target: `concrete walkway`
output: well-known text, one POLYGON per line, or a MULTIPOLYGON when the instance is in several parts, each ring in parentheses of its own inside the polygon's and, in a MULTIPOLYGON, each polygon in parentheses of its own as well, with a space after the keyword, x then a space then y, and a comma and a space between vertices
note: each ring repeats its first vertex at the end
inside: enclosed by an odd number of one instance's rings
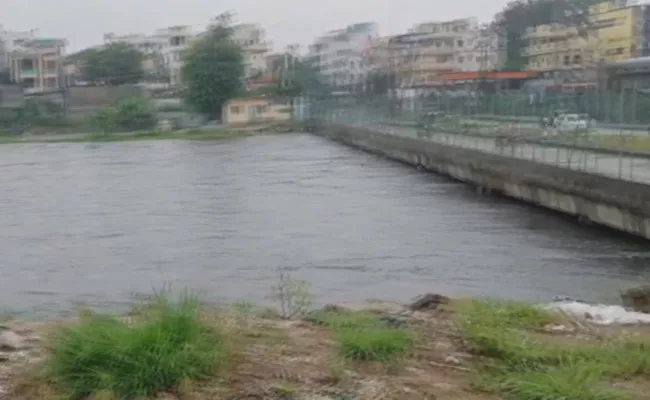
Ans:
POLYGON ((569 149, 558 146, 517 143, 513 146, 499 146, 496 138, 490 138, 448 133, 434 133, 428 138, 418 137, 417 130, 409 127, 389 126, 380 124, 348 122, 352 125, 360 126, 386 133, 432 141, 443 144, 478 150, 483 152, 524 159, 607 176, 620 179, 650 184, 650 158, 623 156, 618 156, 591 150, 583 150, 569 149))

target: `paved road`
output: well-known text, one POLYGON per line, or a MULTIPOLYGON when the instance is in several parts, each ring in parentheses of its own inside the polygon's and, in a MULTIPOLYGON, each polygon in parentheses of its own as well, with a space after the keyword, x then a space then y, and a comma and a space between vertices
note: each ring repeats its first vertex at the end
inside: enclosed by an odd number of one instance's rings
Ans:
MULTIPOLYGON (((502 150, 498 148, 495 138, 475 137, 449 133, 435 133, 428 139, 440 143, 466 148, 474 149, 489 153, 505 155, 587 172, 594 173, 616 178, 650 184, 650 158, 622 156, 621 157, 590 150, 575 150, 549 145, 542 145, 518 143, 513 149, 509 148, 502 150)), ((365 123, 364 126, 388 133, 398 135, 417 138, 417 132, 415 128, 390 126, 365 123)))

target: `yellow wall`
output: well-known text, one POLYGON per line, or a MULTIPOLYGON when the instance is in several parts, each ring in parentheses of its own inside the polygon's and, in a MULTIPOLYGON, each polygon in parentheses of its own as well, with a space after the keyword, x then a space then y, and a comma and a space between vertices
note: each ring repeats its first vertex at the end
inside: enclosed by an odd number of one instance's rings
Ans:
POLYGON ((266 98, 247 98, 245 99, 232 99, 225 104, 222 109, 222 121, 227 124, 242 125, 258 122, 281 121, 285 121, 291 119, 290 106, 287 104, 278 103, 266 98))
POLYGON ((635 57, 634 50, 635 41, 634 38, 634 21, 638 7, 628 7, 620 8, 610 2, 605 2, 594 6, 590 10, 591 15, 590 19, 593 26, 597 28, 596 33, 598 41, 598 58, 608 61, 614 61, 623 60, 635 57))

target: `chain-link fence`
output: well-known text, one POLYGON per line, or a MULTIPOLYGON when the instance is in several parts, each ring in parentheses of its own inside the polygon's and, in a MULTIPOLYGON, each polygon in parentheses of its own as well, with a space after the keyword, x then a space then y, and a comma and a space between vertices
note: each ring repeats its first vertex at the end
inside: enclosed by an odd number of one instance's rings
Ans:
POLYGON ((311 118, 372 129, 378 132, 409 137, 511 157, 520 158, 567 168, 650 184, 650 138, 645 131, 623 130, 576 129, 562 132, 533 123, 526 124, 498 123, 482 120, 477 112, 480 108, 480 100, 469 95, 461 100, 447 97, 447 105, 441 106, 438 97, 432 102, 430 97, 393 98, 389 96, 349 96, 343 95, 314 98, 309 99, 309 114, 311 118), (649 151, 644 154, 645 147, 649 151))

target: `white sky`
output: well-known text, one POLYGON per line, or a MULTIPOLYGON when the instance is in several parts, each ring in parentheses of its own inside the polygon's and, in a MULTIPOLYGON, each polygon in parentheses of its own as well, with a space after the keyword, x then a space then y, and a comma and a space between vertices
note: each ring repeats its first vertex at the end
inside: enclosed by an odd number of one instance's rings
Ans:
POLYGON ((402 32, 418 22, 476 16, 482 21, 490 20, 508 1, 502 0, 464 0, 447 2, 442 0, 209 0, 2 0, 1 24, 8 30, 25 30, 37 28, 41 36, 62 37, 70 41, 69 53, 102 42, 104 33, 113 32, 117 34, 148 33, 158 28, 174 25, 192 25, 198 28, 206 25, 211 17, 226 11, 236 11, 236 22, 260 23, 265 27, 269 39, 275 43, 275 49, 279 50, 292 43, 298 43, 304 46, 312 42, 313 38, 329 30, 340 28, 352 23, 373 21, 379 23, 380 33, 384 35, 402 32))

